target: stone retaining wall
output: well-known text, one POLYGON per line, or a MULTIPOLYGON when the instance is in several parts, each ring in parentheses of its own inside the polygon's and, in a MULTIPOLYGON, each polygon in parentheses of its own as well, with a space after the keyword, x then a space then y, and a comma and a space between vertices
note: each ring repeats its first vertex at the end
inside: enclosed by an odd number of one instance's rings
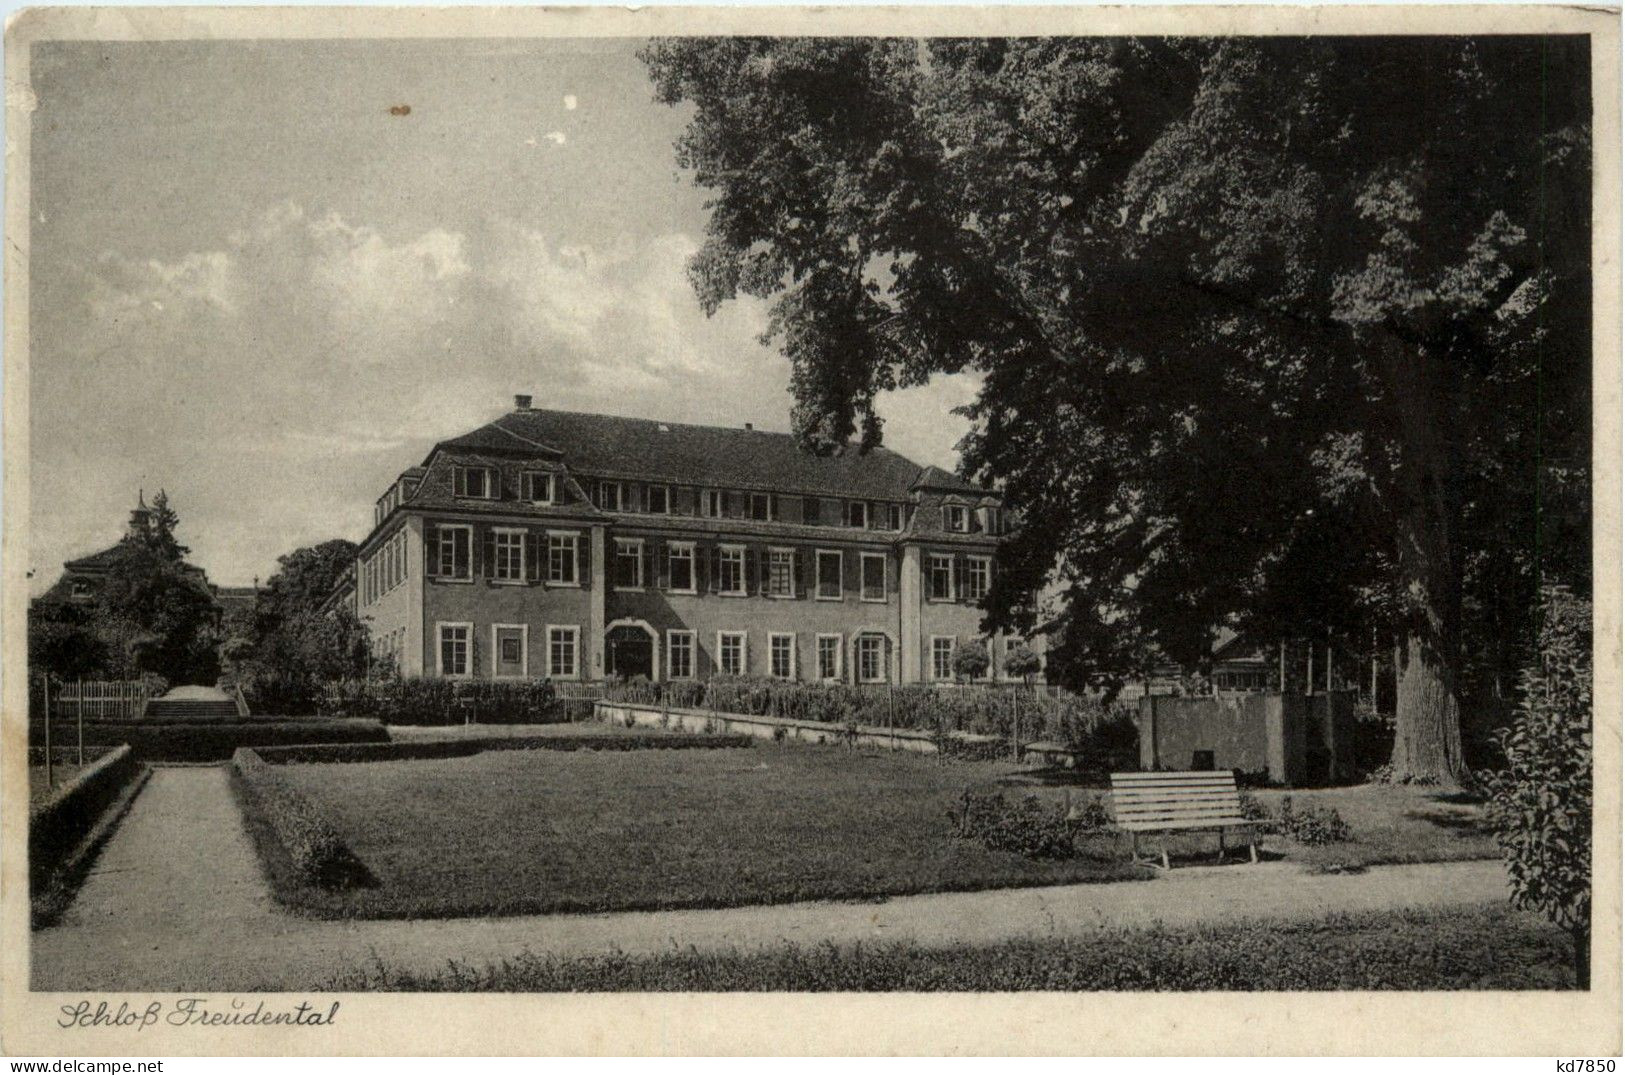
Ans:
MULTIPOLYGON (((664 728, 682 732, 712 731, 788 741, 835 744, 847 741, 847 731, 843 726, 820 722, 684 708, 663 709, 657 705, 598 701, 595 707, 595 719, 623 724, 630 716, 633 726, 664 728)), ((897 730, 868 726, 857 726, 855 745, 925 753, 938 753, 938 745, 930 733, 911 730, 897 730)))

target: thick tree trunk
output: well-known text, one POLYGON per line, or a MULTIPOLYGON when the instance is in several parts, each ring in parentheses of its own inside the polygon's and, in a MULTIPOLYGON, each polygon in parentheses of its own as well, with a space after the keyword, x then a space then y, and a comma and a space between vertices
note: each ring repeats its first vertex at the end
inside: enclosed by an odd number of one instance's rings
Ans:
POLYGON ((1408 607, 1397 672, 1395 743, 1391 760, 1393 780, 1461 787, 1471 780, 1462 752, 1457 682, 1460 663, 1460 571, 1454 555, 1454 511, 1449 493, 1447 432, 1439 427, 1445 416, 1438 363, 1423 351, 1398 356, 1389 368, 1399 420, 1398 515, 1397 539, 1400 579, 1408 607))

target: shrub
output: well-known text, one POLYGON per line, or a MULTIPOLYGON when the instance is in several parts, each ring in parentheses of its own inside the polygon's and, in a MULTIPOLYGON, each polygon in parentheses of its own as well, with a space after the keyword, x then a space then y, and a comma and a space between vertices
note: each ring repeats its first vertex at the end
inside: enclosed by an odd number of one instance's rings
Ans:
POLYGON ((574 735, 430 740, 411 742, 316 744, 257 748, 252 752, 267 764, 357 763, 466 757, 488 751, 539 750, 562 751, 593 750, 614 751, 668 749, 718 749, 751 747, 755 741, 749 736, 649 733, 638 735, 574 735))
POLYGON ((462 681, 430 678, 412 679, 387 678, 336 680, 325 685, 319 702, 322 713, 375 719, 392 724, 417 725, 456 725, 471 719, 479 723, 564 723, 575 710, 555 705, 557 695, 550 680, 506 681, 462 681))
POLYGON ((1013 804, 1007 801, 1001 792, 979 792, 967 789, 962 793, 959 814, 951 817, 959 837, 979 839, 988 849, 1014 852, 1034 859, 1056 859, 1072 857, 1076 852, 1074 838, 1087 827, 1068 817, 1063 809, 1044 805, 1036 795, 1029 795, 1013 804))
POLYGON ((300 883, 326 888, 360 887, 376 883, 367 869, 353 854, 321 809, 251 749, 240 749, 232 757, 232 776, 247 813, 255 823, 250 829, 257 830, 273 868, 287 868, 300 883))
POLYGON ((1568 931, 1573 941, 1576 977, 1582 988, 1589 987, 1593 778, 1591 604, 1560 587, 1546 587, 1542 593, 1542 620, 1536 657, 1520 676, 1521 696, 1511 724, 1498 738, 1507 768, 1479 774, 1488 798, 1488 818, 1506 861, 1515 906, 1541 911, 1555 924, 1568 931))
MULTIPOLYGON (((283 721, 264 719, 215 723, 114 723, 86 724, 84 729, 86 746, 128 744, 139 761, 222 761, 230 758, 238 748, 302 743, 387 742, 388 731, 375 721, 316 720, 312 721, 283 721)), ((68 742, 57 737, 72 734, 69 726, 52 725, 53 741, 68 742)), ((40 742, 42 737, 31 731, 33 742, 40 742)))
POLYGON ((1318 846, 1349 841, 1353 837, 1350 828, 1335 808, 1311 806, 1300 810, 1295 807, 1291 795, 1282 798, 1279 820, 1276 824, 1280 832, 1305 845, 1318 846))
POLYGON ((133 751, 126 745, 107 751, 29 811, 28 852, 31 884, 36 898, 54 884, 60 871, 71 861, 93 831, 105 812, 119 800, 121 792, 141 771, 133 751))
POLYGON ((1258 798, 1248 790, 1242 790, 1237 793, 1240 806, 1240 815, 1244 818, 1265 823, 1258 826, 1258 832, 1274 831, 1275 827, 1274 817, 1258 798))
POLYGON ((975 641, 960 642, 951 653, 951 664, 956 677, 961 680, 977 680, 986 676, 991 666, 991 661, 986 647, 975 641))

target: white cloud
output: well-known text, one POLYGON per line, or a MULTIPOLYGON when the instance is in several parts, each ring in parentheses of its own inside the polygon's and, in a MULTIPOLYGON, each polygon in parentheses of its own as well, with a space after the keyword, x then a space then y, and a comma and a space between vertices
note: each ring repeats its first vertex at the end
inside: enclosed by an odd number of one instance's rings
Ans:
POLYGON ((547 133, 546 137, 556 145, 561 146, 567 143, 567 137, 563 131, 555 130, 547 133))
POLYGON ((61 560, 114 535, 136 486, 167 485, 189 523, 184 536, 216 579, 231 582, 269 573, 277 556, 303 542, 366 532, 373 498, 398 471, 417 462, 435 440, 474 428, 507 408, 513 392, 530 391, 540 404, 703 421, 770 420, 785 413, 782 360, 756 342, 766 316, 755 300, 732 304, 710 319, 700 311, 684 269, 697 241, 681 233, 596 247, 493 218, 464 229, 432 228, 392 235, 337 215, 286 204, 274 207, 205 249, 164 258, 111 252, 93 265, 78 303, 58 302, 40 324, 33 368, 35 544, 30 564, 50 580, 61 560))
POLYGON ((577 108, 578 102, 576 95, 572 94, 568 94, 563 97, 563 102, 565 109, 573 111, 577 108))

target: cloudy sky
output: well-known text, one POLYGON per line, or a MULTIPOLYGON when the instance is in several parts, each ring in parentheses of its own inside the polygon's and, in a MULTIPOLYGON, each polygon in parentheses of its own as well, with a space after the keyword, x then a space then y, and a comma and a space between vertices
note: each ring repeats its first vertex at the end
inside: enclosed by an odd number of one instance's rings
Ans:
MULTIPOLYGON (((538 405, 695 422, 788 429, 788 364, 758 341, 766 311, 747 300, 705 319, 683 274, 703 232, 705 198, 673 164, 671 145, 685 117, 656 103, 630 41, 62 44, 36 47, 33 60, 31 432, 32 590, 54 581, 62 562, 116 540, 138 489, 166 488, 182 517, 181 537, 215 582, 240 585, 273 572, 277 555, 323 539, 366 535, 376 495, 439 439, 466 431, 509 409, 514 392, 532 392, 538 405)), ((888 445, 920 462, 953 467, 964 422, 946 411, 970 398, 971 385, 951 379, 882 400, 888 445)))

